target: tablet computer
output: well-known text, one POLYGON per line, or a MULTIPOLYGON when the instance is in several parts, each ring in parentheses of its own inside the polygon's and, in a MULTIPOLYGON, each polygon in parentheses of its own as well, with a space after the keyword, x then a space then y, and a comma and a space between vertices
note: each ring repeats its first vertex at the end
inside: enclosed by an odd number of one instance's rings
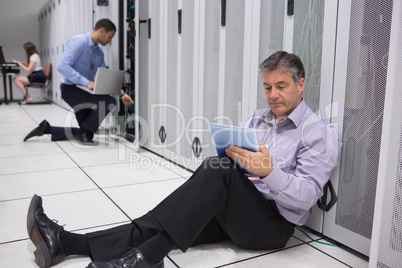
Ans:
MULTIPOLYGON (((210 123, 210 128, 212 136, 213 145, 215 146, 216 152, 218 156, 225 157, 226 155, 225 149, 233 145, 250 151, 256 152, 260 150, 259 142, 257 133, 257 129, 239 127, 220 124, 214 124, 210 123)), ((253 174, 243 168, 239 166, 242 171, 249 174, 253 174)))

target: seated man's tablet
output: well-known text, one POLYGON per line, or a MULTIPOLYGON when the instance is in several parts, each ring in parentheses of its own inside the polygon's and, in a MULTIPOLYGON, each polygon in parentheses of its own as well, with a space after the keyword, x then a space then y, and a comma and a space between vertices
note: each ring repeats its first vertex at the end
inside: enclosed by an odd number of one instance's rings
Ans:
MULTIPOLYGON (((212 139, 214 145, 216 149, 217 155, 222 157, 226 156, 225 149, 233 145, 250 151, 256 152, 260 150, 258 138, 257 131, 256 129, 248 128, 244 128, 236 126, 232 126, 219 124, 210 124, 212 139)), ((243 172, 250 174, 251 173, 242 168, 241 168, 243 172)))

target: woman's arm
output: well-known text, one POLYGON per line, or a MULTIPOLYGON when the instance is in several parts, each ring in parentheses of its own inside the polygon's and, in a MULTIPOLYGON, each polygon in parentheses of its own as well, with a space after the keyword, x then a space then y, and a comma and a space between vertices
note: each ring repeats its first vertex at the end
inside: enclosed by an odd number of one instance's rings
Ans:
POLYGON ((20 62, 22 61, 12 60, 13 63, 17 63, 21 69, 22 69, 28 73, 31 73, 35 65, 35 61, 30 61, 30 62, 28 66, 24 63, 20 62))

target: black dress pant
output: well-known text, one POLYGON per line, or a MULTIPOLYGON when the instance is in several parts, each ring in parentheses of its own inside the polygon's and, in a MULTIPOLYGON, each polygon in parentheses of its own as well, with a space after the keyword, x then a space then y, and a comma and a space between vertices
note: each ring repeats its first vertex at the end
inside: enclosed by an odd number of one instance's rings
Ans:
POLYGON ((184 252, 191 246, 222 241, 228 239, 244 249, 266 250, 284 247, 294 231, 294 225, 281 216, 274 201, 265 199, 249 179, 226 158, 212 157, 205 160, 201 166, 197 169, 193 176, 144 216, 134 220, 129 224, 106 230, 87 234, 93 260, 106 261, 120 257, 132 247, 137 247, 142 243, 163 230, 172 238, 180 249, 184 252))
MULTIPOLYGON (((92 133, 96 133, 100 125, 109 112, 116 107, 116 102, 115 98, 109 95, 94 95, 76 87, 75 85, 71 85, 61 84, 61 88, 62 98, 73 108, 79 127, 87 130, 92 133)), ((55 141, 73 139, 75 134, 78 130, 78 128, 72 127, 57 127, 51 126, 51 140, 55 141)))

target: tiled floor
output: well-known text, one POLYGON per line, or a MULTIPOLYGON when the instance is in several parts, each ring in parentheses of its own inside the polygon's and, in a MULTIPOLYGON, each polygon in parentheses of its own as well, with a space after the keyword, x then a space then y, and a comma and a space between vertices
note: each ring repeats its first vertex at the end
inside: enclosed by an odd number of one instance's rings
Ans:
MULTIPOLYGON (((24 136, 45 118, 53 125, 61 125, 70 120, 72 116, 64 109, 55 105, 36 105, 20 106, 14 103, 8 105, 2 104, 0 109, 0 267, 12 268, 17 267, 36 267, 33 255, 34 247, 28 238, 26 227, 26 214, 31 197, 35 193, 43 197, 45 211, 51 219, 56 219, 68 230, 80 233, 85 233, 126 223, 148 211, 189 177, 191 173, 173 165, 161 165, 160 158, 143 149, 136 150, 131 144, 124 140, 117 141, 106 135, 95 135, 99 145, 92 147, 84 147, 72 141, 51 142, 48 135, 22 142, 24 136)), ((178 250, 172 251, 165 260, 165 267, 337 267, 368 267, 368 259, 353 251, 314 242, 296 229, 294 235, 283 250, 271 251, 251 251, 242 249, 228 242, 191 248, 185 254, 178 250)), ((90 258, 69 258, 55 267, 86 267, 90 258)), ((326 238, 306 229, 313 238, 325 242, 326 238)))

